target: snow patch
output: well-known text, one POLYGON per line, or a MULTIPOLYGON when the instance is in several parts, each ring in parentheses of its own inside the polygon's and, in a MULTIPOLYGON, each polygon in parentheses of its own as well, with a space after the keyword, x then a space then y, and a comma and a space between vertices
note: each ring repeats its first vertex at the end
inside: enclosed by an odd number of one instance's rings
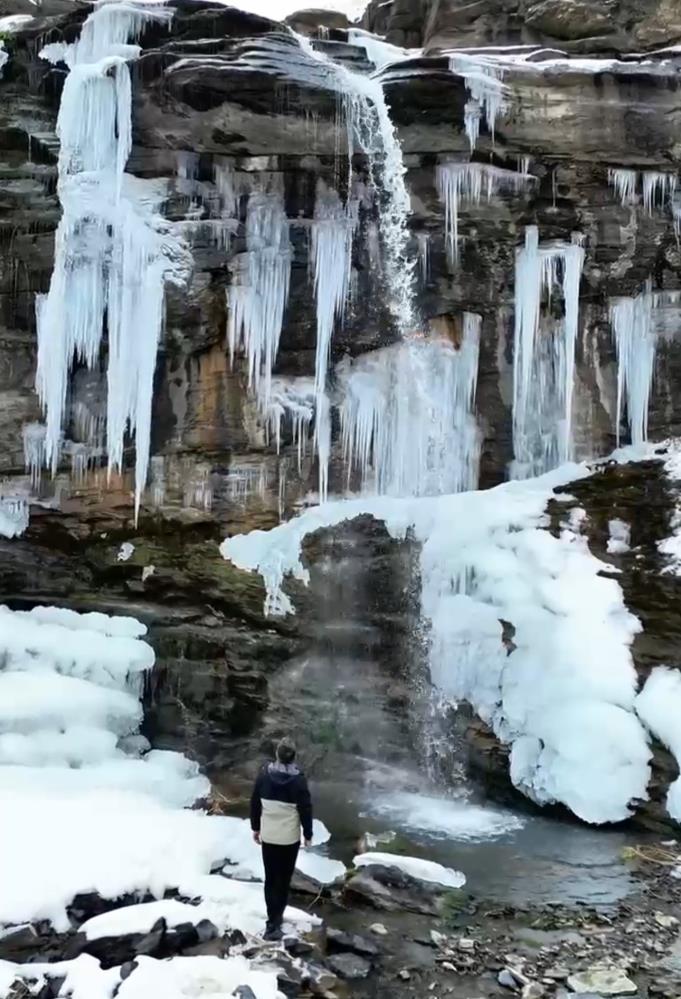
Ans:
MULTIPOLYGON (((652 671, 635 703, 637 713, 652 734, 672 752, 681 767, 681 726, 679 722, 681 715, 681 670, 658 667, 652 671)), ((681 822, 681 776, 670 785, 667 797, 667 809, 671 817, 677 822, 681 822)))
POLYGON ((367 852, 354 857, 353 863, 356 867, 360 867, 373 865, 396 868, 418 880, 450 888, 461 888, 467 882, 464 873, 443 866, 435 862, 391 853, 373 852, 367 852))

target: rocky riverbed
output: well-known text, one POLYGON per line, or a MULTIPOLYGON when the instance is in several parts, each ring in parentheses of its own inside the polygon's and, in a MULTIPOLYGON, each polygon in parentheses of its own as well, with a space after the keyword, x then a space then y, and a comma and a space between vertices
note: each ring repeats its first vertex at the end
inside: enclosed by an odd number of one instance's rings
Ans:
MULTIPOLYGON (((209 920, 170 926, 160 917, 148 931, 88 940, 77 928, 92 916, 138 900, 124 899, 106 903, 94 896, 80 896, 69 909, 73 932, 57 935, 41 924, 6 931, 0 940, 0 961, 54 963, 83 954, 93 955, 106 969, 120 965, 123 981, 135 970, 135 962, 148 957, 245 955, 258 967, 277 970, 279 989, 287 996, 310 995, 375 999, 499 997, 517 995, 525 999, 636 995, 674 999, 681 988, 681 879, 675 876, 681 857, 678 846, 668 841, 626 851, 636 885, 626 899, 607 905, 564 904, 550 899, 513 906, 475 897, 464 888, 450 890, 418 880, 392 866, 366 866, 349 874, 343 882, 324 889, 298 877, 293 902, 325 920, 312 934, 286 936, 282 944, 264 944, 259 938, 234 930, 222 935, 209 920)), ((57 973, 35 988, 24 970, 23 979, 8 995, 13 999, 54 999, 65 979, 57 973)), ((253 995, 245 985, 236 995, 248 999, 253 995)))

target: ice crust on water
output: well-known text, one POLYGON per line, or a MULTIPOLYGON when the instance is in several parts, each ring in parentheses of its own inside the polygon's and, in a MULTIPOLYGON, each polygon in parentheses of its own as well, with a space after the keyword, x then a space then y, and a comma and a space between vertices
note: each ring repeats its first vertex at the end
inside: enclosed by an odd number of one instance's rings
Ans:
POLYGON ((130 44, 149 21, 168 23, 173 13, 162 6, 140 2, 112 3, 98 5, 85 21, 79 39, 72 44, 54 43, 41 50, 43 59, 68 65, 57 123, 60 146, 58 192, 63 211, 56 235, 54 268, 48 294, 37 296, 38 363, 35 383, 45 414, 44 462, 54 472, 58 464, 70 369, 76 358, 91 368, 98 362, 106 315, 108 342, 107 451, 110 469, 121 470, 126 429, 136 437, 135 508, 137 515, 148 471, 153 380, 157 349, 162 330, 165 283, 185 283, 192 261, 180 236, 158 213, 165 194, 165 182, 146 182, 124 174, 131 145, 131 80, 127 61, 136 58, 140 49, 130 44))
POLYGON ((446 868, 438 863, 418 858, 389 853, 375 852, 368 852, 355 856, 353 860, 354 866, 361 867, 373 865, 396 868, 418 880, 443 886, 449 888, 461 888, 466 882, 465 875, 461 872, 446 868))
POLYGON ((404 538, 409 529, 420 546, 421 611, 430 628, 429 666, 433 684, 452 701, 466 700, 511 748, 511 777, 523 792, 540 803, 562 802, 585 821, 597 823, 624 820, 630 813, 630 800, 647 796, 650 752, 645 731, 635 712, 636 675, 629 647, 641 624, 627 610, 617 581, 600 575, 604 565, 589 552, 585 538, 566 528, 556 538, 543 528, 545 506, 555 487, 590 474, 585 465, 566 465, 539 478, 510 482, 491 490, 425 498, 364 497, 314 508, 268 532, 256 531, 224 541, 220 551, 241 568, 259 571, 265 581, 267 613, 288 613, 293 607, 281 588, 287 574, 307 582, 308 574, 300 559, 302 539, 315 531, 367 513, 383 521, 393 538, 404 538), (514 625, 513 650, 509 653, 503 642, 502 620, 514 625))
POLYGON ((527 226, 524 245, 516 250, 513 391, 513 423, 514 461, 512 472, 515 477, 539 475, 571 459, 572 439, 572 405, 575 364, 575 349, 579 325, 579 291, 585 251, 577 234, 571 243, 540 245, 537 226, 527 226), (564 318, 556 323, 541 321, 542 297, 551 298, 559 281, 564 302, 564 318))
POLYGON ((517 194, 536 183, 536 177, 526 172, 520 173, 481 163, 462 163, 448 162, 436 166, 436 181, 439 195, 445 206, 445 236, 450 260, 456 264, 459 257, 459 212, 462 204, 467 203, 479 206, 484 198, 489 203, 497 193, 507 192, 517 194))
POLYGON ((349 478, 354 468, 358 471, 363 490, 388 495, 417 496, 461 491, 477 486, 480 438, 474 414, 481 318, 473 313, 463 313, 460 342, 457 346, 445 338, 413 339, 342 362, 336 367, 342 400, 340 405, 342 446, 349 478))

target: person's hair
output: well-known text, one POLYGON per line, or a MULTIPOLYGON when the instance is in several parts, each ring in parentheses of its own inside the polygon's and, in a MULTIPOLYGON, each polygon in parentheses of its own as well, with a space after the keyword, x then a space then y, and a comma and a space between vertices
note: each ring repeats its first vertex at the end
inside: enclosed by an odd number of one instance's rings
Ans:
POLYGON ((296 756, 296 746, 292 739, 288 737, 283 737, 279 742, 276 749, 276 756, 278 761, 283 764, 291 764, 294 760, 296 756))

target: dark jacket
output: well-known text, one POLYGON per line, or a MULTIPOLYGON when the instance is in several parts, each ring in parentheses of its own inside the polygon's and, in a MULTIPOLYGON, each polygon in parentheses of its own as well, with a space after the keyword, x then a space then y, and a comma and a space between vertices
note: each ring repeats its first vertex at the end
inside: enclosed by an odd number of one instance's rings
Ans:
POLYGON ((269 763, 263 767, 256 779, 251 800, 251 825, 253 830, 261 833, 262 842, 288 846, 300 841, 300 827, 305 839, 311 840, 313 834, 312 803, 307 781, 302 771, 294 764, 269 763))

